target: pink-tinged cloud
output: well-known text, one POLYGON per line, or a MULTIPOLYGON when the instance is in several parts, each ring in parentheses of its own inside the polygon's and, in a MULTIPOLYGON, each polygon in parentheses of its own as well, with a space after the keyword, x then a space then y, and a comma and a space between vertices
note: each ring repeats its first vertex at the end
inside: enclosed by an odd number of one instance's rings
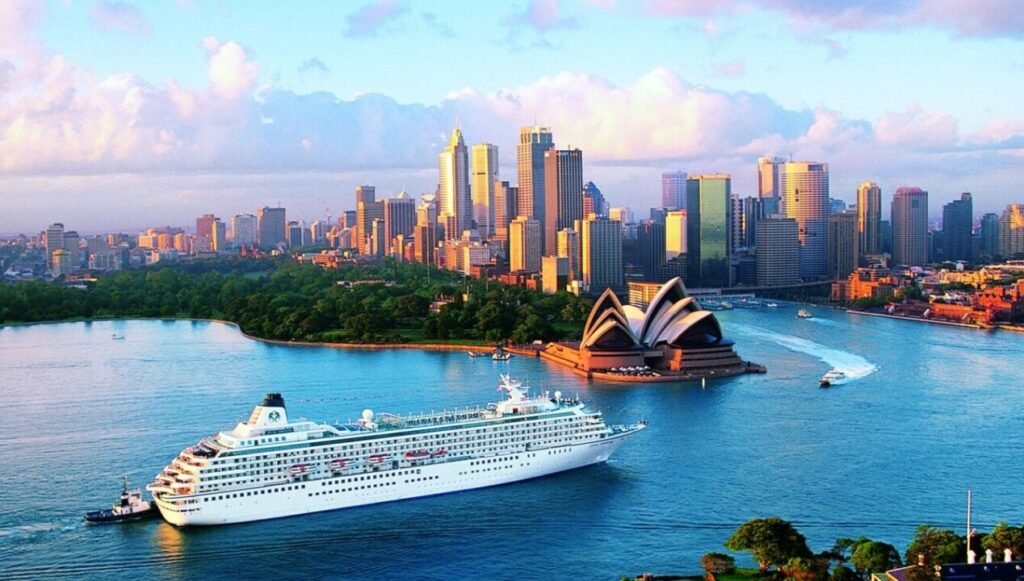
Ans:
POLYGON ((148 37, 151 33, 151 28, 140 10, 134 5, 119 1, 110 1, 102 0, 91 5, 89 12, 91 24, 100 31, 114 31, 132 35, 136 35, 148 37))
POLYGON ((905 146, 912 146, 918 149, 931 148, 949 148, 955 146, 959 140, 957 121, 949 114, 923 110, 919 105, 913 104, 904 112, 886 114, 875 123, 875 133, 878 141, 884 145, 905 146))
POLYGON ((344 34, 349 37, 360 37, 373 36, 379 33, 389 24, 406 12, 407 8, 397 0, 373 0, 345 18, 346 24, 344 34))
POLYGON ((515 26, 525 25, 540 32, 544 32, 561 28, 575 28, 579 26, 579 22, 576 18, 564 15, 559 0, 530 0, 522 12, 515 13, 507 19, 508 24, 515 26))
POLYGON ((719 63, 712 66, 712 75, 716 77, 725 78, 735 78, 742 77, 746 71, 744 62, 740 60, 734 60, 726 62, 719 63))
POLYGON ((259 68, 258 64, 249 62, 245 49, 240 45, 231 41, 222 43, 214 37, 205 37, 203 41, 203 46, 207 53, 209 61, 209 77, 212 91, 226 100, 233 101, 237 100, 243 95, 251 91, 255 84, 259 68))
POLYGON ((0 59, 38 50, 41 46, 33 33, 45 10, 45 3, 32 0, 6 0, 0 3, 0 59))

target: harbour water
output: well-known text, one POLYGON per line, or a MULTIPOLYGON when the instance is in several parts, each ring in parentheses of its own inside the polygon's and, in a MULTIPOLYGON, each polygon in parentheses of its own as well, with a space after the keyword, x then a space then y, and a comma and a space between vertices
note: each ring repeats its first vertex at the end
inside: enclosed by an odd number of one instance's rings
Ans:
POLYGON ((0 393, 3 399, 0 438, 0 561, 4 578, 255 578, 549 578, 612 579, 641 572, 696 572, 701 554, 718 550, 737 525, 752 517, 777 515, 795 522, 815 551, 829 548, 836 537, 866 535, 905 547, 919 523, 963 529, 965 490, 974 488, 974 525, 981 531, 999 521, 1024 522, 1020 460, 1024 452, 1024 400, 1020 380, 1024 335, 935 326, 814 309, 813 319, 796 319, 794 305, 775 309, 738 309, 717 314, 743 358, 768 365, 768 374, 678 385, 629 385, 590 383, 552 365, 522 357, 503 364, 455 353, 408 351, 345 351, 326 348, 274 346, 245 339, 231 326, 207 322, 123 321, 0 328, 0 393), (122 473, 143 486, 182 448, 245 417, 266 391, 283 391, 290 413, 319 420, 352 419, 365 408, 402 413, 493 401, 499 372, 509 371, 535 388, 576 393, 604 412, 610 423, 648 418, 651 427, 624 445, 608 464, 501 487, 278 520, 214 528, 177 529, 161 521, 101 527, 83 525, 81 514, 114 500, 122 473), (841 386, 819 390, 817 378, 834 366, 856 379, 841 386))

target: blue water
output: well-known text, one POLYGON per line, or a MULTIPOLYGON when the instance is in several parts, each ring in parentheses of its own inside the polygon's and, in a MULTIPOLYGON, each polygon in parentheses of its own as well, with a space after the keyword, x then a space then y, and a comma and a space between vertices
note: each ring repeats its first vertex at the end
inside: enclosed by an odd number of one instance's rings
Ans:
POLYGON ((506 364, 468 358, 465 354, 272 346, 243 338, 232 326, 201 322, 135 321, 63 324, 0 328, 0 577, 159 578, 554 578, 612 579, 641 572, 696 572, 702 553, 718 549, 738 524, 752 517, 776 515, 794 521, 816 551, 829 548, 836 537, 866 535, 904 547, 920 522, 962 529, 966 489, 974 488, 975 520, 982 529, 999 521, 1024 522, 1020 465, 1024 450, 1020 365, 1024 358, 1024 335, 925 325, 814 309, 815 319, 797 320, 793 306, 773 310, 734 310, 717 314, 743 357, 769 366, 769 373, 696 384, 634 385, 592 383, 539 361, 519 357, 506 364), (495 398, 497 374, 507 369, 537 388, 581 394, 615 423, 648 417, 651 427, 626 443, 607 464, 514 485, 280 520, 212 528, 177 529, 160 521, 94 528, 82 524, 81 513, 108 504, 116 495, 122 473, 143 485, 186 445, 244 419, 266 391, 283 391, 291 414, 321 420, 352 419, 365 408, 403 413, 482 403, 495 398), (829 391, 817 388, 817 378, 834 366, 856 379, 829 391))

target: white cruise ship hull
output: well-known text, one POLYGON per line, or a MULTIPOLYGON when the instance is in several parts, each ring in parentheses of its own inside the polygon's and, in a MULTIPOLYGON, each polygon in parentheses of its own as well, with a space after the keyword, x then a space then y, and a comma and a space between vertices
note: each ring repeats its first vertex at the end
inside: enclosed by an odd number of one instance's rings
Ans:
POLYGON ((480 488, 525 480, 605 462, 627 436, 636 432, 630 431, 585 443, 478 458, 456 459, 416 466, 404 465, 395 469, 355 473, 302 481, 292 481, 244 490, 185 496, 157 497, 156 503, 164 519, 177 526, 220 525, 286 517, 480 488))

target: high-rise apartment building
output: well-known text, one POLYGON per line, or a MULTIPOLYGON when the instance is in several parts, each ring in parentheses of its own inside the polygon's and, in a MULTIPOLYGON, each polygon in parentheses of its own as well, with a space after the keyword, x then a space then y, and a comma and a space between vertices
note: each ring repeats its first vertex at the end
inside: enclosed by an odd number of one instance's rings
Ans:
POLYGON ((881 189, 875 182, 865 181, 857 189, 857 220, 858 248, 860 255, 875 255, 882 253, 881 234, 881 189))
POLYGON ((211 249, 215 252, 224 252, 228 249, 227 244, 226 229, 226 224, 217 217, 211 225, 210 239, 211 243, 211 249))
POLYGON ((1005 259, 1014 259, 1024 252, 1024 204, 1012 203, 1005 208, 999 221, 998 246, 998 254, 1005 259))
POLYGON ((553 256, 557 251, 556 235, 559 230, 572 227, 575 221, 583 218, 582 207, 583 179, 582 174, 582 152, 578 149, 561 150, 551 149, 544 152, 545 174, 545 206, 542 239, 544 247, 544 255, 553 256))
POLYGON ((787 162, 784 158, 776 157, 762 157, 758 159, 758 198, 781 198, 780 167, 787 162))
POLYGON ((542 259, 541 280, 543 293, 552 294, 567 289, 569 278, 569 273, 568 258, 559 256, 544 256, 542 259))
POLYGON ((439 176, 438 209, 439 219, 445 226, 445 239, 456 239, 461 238, 462 232, 471 228, 472 216, 472 200, 470 195, 468 150, 466 146, 460 128, 455 128, 448 144, 439 156, 439 176))
POLYGON ((942 232, 943 240, 943 259, 954 261, 972 261, 973 230, 973 204, 971 194, 966 192, 961 195, 960 199, 948 203, 943 206, 943 227, 942 232))
POLYGON ((234 214, 231 219, 231 239, 234 245, 239 247, 256 244, 257 240, 257 219, 255 215, 249 214, 234 214))
POLYGON ((687 173, 680 171, 662 173, 662 207, 668 210, 678 210, 686 208, 686 203, 687 173))
POLYGON ((482 236, 491 237, 495 231, 495 187, 498 182, 499 170, 498 149, 495 145, 484 143, 471 146, 471 153, 471 193, 473 209, 473 217, 482 236))
POLYGON ((524 216, 519 216, 510 223, 509 262, 510 272, 540 272, 542 249, 541 233, 542 229, 538 220, 524 216))
POLYGON ((196 235, 203 236, 212 237, 213 223, 219 219, 213 214, 204 214, 196 219, 196 235))
POLYGON ((726 174, 690 175, 687 183, 687 285, 693 287, 718 288, 731 286, 730 264, 732 251, 731 218, 731 177, 726 174))
POLYGON ((845 279, 857 268, 859 261, 859 238, 857 229, 858 221, 858 215, 853 212, 843 212, 829 215, 828 219, 827 262, 827 276, 831 279, 845 279))
POLYGON ((808 280, 825 277, 827 269, 827 223, 829 211, 829 172, 827 163, 809 162, 786 162, 779 167, 779 182, 782 210, 787 217, 797 220, 800 257, 800 274, 803 279, 808 280))
POLYGON ((892 225, 893 247, 892 256, 894 265, 913 266, 925 266, 928 262, 928 193, 916 187, 901 187, 896 190, 892 203, 892 225))
POLYGON ((384 236, 387 254, 391 256, 393 248, 393 242, 399 235, 407 237, 411 236, 417 221, 415 200, 403 190, 394 198, 383 200, 383 210, 384 236))
POLYGON ((384 204, 383 200, 376 200, 372 201, 357 201, 356 214, 356 221, 357 225, 356 232, 356 247, 360 254, 374 254, 371 248, 370 243, 372 232, 372 226, 375 220, 383 220, 384 216, 384 204))
POLYGON ((581 253, 581 267, 584 285, 588 287, 591 294, 599 294, 607 288, 621 291, 624 287, 622 241, 622 224, 616 220, 611 220, 603 216, 591 215, 581 221, 582 230, 580 239, 581 253))
POLYGON ((555 147, 550 129, 546 127, 535 126, 521 128, 519 143, 517 149, 519 202, 517 215, 524 216, 537 219, 540 223, 544 224, 545 198, 545 175, 544 152, 555 147))
POLYGON ((557 232, 557 256, 567 258, 567 263, 568 275, 570 280, 582 280, 582 273, 580 265, 580 245, 579 232, 572 228, 566 228, 557 232))
MULTIPOLYGON (((44 238, 47 254, 47 258, 48 270, 53 273, 57 273, 58 269, 55 265, 53 255, 56 250, 63 250, 64 246, 64 225, 61 223, 53 223, 47 227, 44 238)), ((67 259, 62 256, 61 260, 67 259)))
POLYGON ((264 207, 257 210, 257 216, 258 243, 261 247, 270 248, 286 243, 286 213, 285 208, 276 208, 264 207))
POLYGON ((798 283, 800 279, 799 259, 798 225, 796 220, 778 215, 774 215, 761 219, 758 224, 756 243, 757 250, 756 263, 757 286, 780 286, 798 283))
POLYGON ((665 244, 666 242, 665 255, 666 261, 687 253, 687 222, 688 214, 687 210, 677 210, 668 212, 665 223, 665 244))

